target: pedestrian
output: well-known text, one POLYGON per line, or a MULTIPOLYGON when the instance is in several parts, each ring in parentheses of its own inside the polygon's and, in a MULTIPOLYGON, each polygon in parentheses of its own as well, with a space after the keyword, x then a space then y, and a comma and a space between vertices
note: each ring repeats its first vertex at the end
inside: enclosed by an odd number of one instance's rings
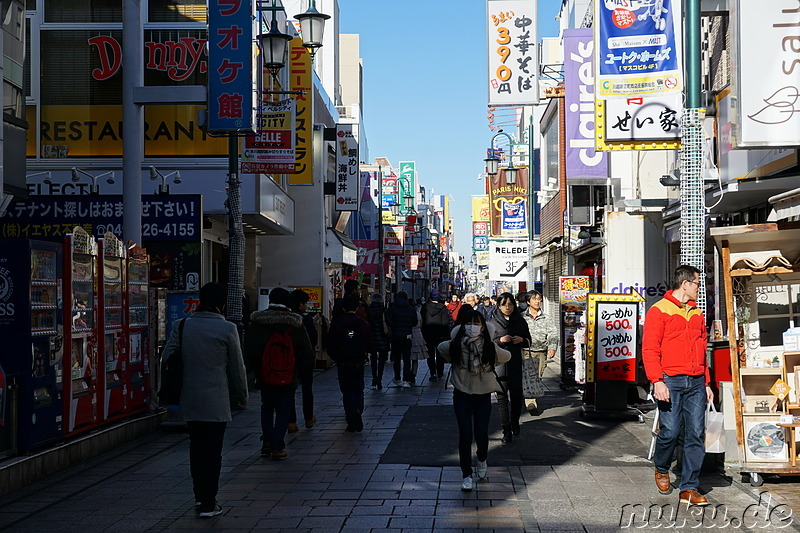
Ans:
POLYGON ((362 414, 364 409, 363 391, 364 387, 364 367, 368 352, 371 348, 371 336, 369 324, 357 316, 356 312, 360 304, 359 299, 354 295, 346 295, 343 300, 343 314, 333 319, 328 336, 328 346, 329 354, 336 364, 340 388, 347 425, 346 432, 361 432, 363 428, 362 414))
POLYGON ((465 294, 463 301, 464 304, 468 304, 469 305, 474 309, 476 308, 478 303, 477 296, 475 293, 470 292, 465 294))
POLYGON ((252 312, 250 328, 245 339, 245 350, 247 369, 256 375, 255 385, 261 390, 262 456, 270 456, 274 460, 283 460, 289 457, 285 449, 285 437, 291 416, 292 400, 297 386, 300 369, 313 364, 314 356, 310 341, 301 316, 290 310, 291 298, 287 290, 279 287, 271 290, 269 308, 252 312))
POLYGON ((452 321, 446 306, 440 302, 440 292, 434 289, 430 293, 429 299, 421 308, 421 332, 427 348, 429 375, 429 381, 436 382, 443 377, 445 360, 441 357, 437 357, 437 346, 443 341, 448 339, 452 321))
POLYGON ((447 305, 448 312, 450 313, 452 321, 455 323, 457 319, 458 312, 462 304, 457 293, 451 293, 451 301, 447 305))
POLYGON ((486 322, 490 321, 493 315, 495 308, 491 300, 488 296, 482 296, 482 303, 479 304, 477 309, 483 316, 486 322))
POLYGON ((371 296, 371 303, 368 309, 368 317, 371 335, 370 364, 372 376, 372 381, 371 388, 374 390, 381 390, 385 364, 388 359, 390 346, 388 322, 386 316, 386 309, 383 303, 383 298, 381 294, 374 292, 371 296))
MULTIPOLYGON (((298 379, 302 394, 302 409, 306 428, 311 428, 317 422, 314 413, 313 377, 315 358, 302 361, 306 363, 298 367, 298 379)), ((307 312, 307 304, 310 299, 309 294, 300 289, 295 289, 290 294, 290 310, 302 317, 303 325, 309 337, 312 351, 314 354, 318 341, 318 333, 312 315, 307 312)), ((297 421, 296 396, 293 394, 288 428, 287 433, 293 433, 299 431, 297 421)))
POLYGON ((343 286, 344 292, 343 298, 335 298, 331 316, 332 319, 344 313, 342 306, 344 296, 351 295, 355 295, 359 301, 359 307, 356 313, 360 318, 366 321, 368 320, 367 311, 368 306, 365 300, 364 301, 359 292, 360 283, 357 279, 346 279, 343 286))
POLYGON ((525 312, 527 308, 527 304, 528 294, 526 291, 522 291, 517 294, 516 299, 517 303, 517 307, 520 313, 525 312))
POLYGON ((697 306, 696 301, 700 284, 700 270, 692 266, 682 265, 675 270, 671 290, 648 310, 645 321, 642 347, 643 361, 647 377, 653 384, 653 394, 658 403, 660 427, 654 451, 655 485, 662 494, 670 493, 669 470, 679 435, 683 433, 682 469, 679 488, 679 502, 701 506, 708 505, 707 499, 699 493, 699 476, 705 453, 705 406, 714 399, 706 359, 707 337, 704 314, 697 306))
MULTIPOLYGON (((538 359, 538 378, 542 378, 548 360, 553 358, 558 347, 559 335, 555 322, 548 317, 542 310, 542 296, 536 289, 527 293, 527 308, 523 314, 531 336, 531 346, 523 352, 524 357, 538 359)), ((536 398, 524 400, 528 411, 532 416, 538 414, 540 410, 536 398)))
POLYGON ((407 388, 412 386, 413 377, 411 365, 411 353, 413 328, 418 324, 417 312, 410 303, 406 291, 400 291, 396 294, 395 301, 388 307, 387 318, 391 336, 391 356, 394 367, 394 385, 407 388), (402 364, 402 375, 401 372, 401 362, 402 364))
POLYGON ((195 499, 195 506, 199 517, 208 518, 222 514, 222 509, 216 502, 221 468, 221 454, 227 423, 231 421, 231 408, 244 410, 248 398, 246 374, 236 325, 224 319, 224 313, 227 297, 227 288, 215 283, 209 283, 200 288, 198 310, 181 325, 174 326, 161 357, 166 361, 179 350, 183 361, 183 378, 180 399, 180 409, 189 429, 190 445, 190 468, 195 499))
POLYGON ((486 479, 489 436, 489 421, 491 413, 491 394, 500 390, 495 371, 495 366, 509 362, 511 353, 492 342, 485 320, 479 312, 473 310, 465 317, 466 323, 458 327, 458 331, 452 341, 441 342, 439 352, 451 365, 450 380, 453 386, 453 406, 459 430, 459 461, 462 473, 461 490, 466 491, 472 490, 472 442, 476 442, 477 474, 479 479, 486 479))
POLYGON ((514 436, 518 436, 521 432, 519 422, 523 403, 522 380, 522 350, 530 346, 531 339, 527 324, 517 308, 515 297, 510 293, 506 292, 499 295, 498 300, 498 307, 492 319, 488 324, 492 340, 511 353, 511 359, 497 370, 499 376, 504 385, 504 390, 497 393, 497 402, 503 432, 502 443, 511 443, 514 436))

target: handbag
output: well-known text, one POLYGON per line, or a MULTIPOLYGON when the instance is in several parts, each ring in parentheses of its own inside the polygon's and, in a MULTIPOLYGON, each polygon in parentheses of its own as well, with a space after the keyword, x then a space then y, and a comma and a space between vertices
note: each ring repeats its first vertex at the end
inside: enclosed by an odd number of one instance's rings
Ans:
POLYGON ((182 390, 183 374, 182 339, 184 326, 187 319, 183 319, 178 324, 178 347, 170 356, 167 360, 163 360, 163 351, 161 358, 161 381, 158 396, 161 405, 179 405, 182 390))
POLYGON ((725 449, 724 417, 723 413, 717 411, 714 406, 713 402, 709 402, 707 408, 705 418, 705 451, 708 453, 724 453, 725 449))
POLYGON ((539 358, 527 358, 522 360, 523 366, 522 378, 523 384, 523 396, 527 399, 534 399, 544 396, 544 388, 539 375, 539 358))

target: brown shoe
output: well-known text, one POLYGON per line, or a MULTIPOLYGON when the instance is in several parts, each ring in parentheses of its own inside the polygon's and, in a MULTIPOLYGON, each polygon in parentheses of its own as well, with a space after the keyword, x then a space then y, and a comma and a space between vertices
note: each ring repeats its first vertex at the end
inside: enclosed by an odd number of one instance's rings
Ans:
POLYGON ((312 417, 310 420, 306 420, 305 422, 305 426, 306 428, 310 428, 314 426, 315 425, 317 421, 316 417, 312 415, 312 417))
POLYGON ((271 458, 276 461, 279 461, 284 460, 288 458, 288 453, 284 450, 280 450, 276 451, 271 452, 271 458))
POLYGON ((680 503, 686 503, 689 505, 704 506, 709 504, 706 498, 700 494, 697 490, 685 490, 680 492, 680 503))
POLYGON ((292 433, 296 433, 300 430, 299 429, 298 425, 295 423, 289 423, 287 429, 287 433, 292 434, 292 433))
POLYGON ((660 493, 665 494, 669 493, 671 489, 670 478, 669 473, 661 473, 657 470, 655 470, 655 483, 657 488, 660 493))

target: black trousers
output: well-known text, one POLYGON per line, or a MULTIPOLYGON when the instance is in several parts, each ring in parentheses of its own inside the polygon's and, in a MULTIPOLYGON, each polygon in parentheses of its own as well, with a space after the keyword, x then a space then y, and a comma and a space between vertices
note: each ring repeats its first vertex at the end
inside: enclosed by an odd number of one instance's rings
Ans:
POLYGON ((413 379, 411 371, 411 358, 412 340, 409 338, 396 338, 391 340, 391 356, 394 367, 394 376, 395 380, 401 380, 401 361, 402 363, 402 380, 410 382, 413 379))
POLYGON ((472 443, 474 438, 477 448, 477 460, 482 462, 487 460, 488 453, 489 435, 488 427, 491 414, 491 393, 481 394, 470 394, 454 389, 453 406, 459 430, 459 462, 462 472, 462 477, 469 477, 472 473, 472 443))
POLYGON ((340 390, 342 394, 342 400, 348 427, 358 430, 363 429, 363 424, 361 416, 364 410, 364 364, 337 364, 338 375, 340 390))
POLYGON ((227 422, 214 422, 188 421, 190 440, 190 469, 195 497, 195 501, 199 501, 204 506, 215 505, 218 490, 221 467, 221 456, 223 443, 227 422))
MULTIPOLYGON (((312 420, 314 413, 313 377, 313 368, 310 367, 299 370, 298 374, 298 378, 301 388, 303 417, 307 421, 312 420)), ((296 403, 296 399, 293 394, 289 423, 297 423, 296 403)))
POLYGON ((437 348, 439 344, 449 338, 449 333, 446 328, 440 329, 436 329, 427 331, 422 335, 426 344, 428 356, 427 362, 429 370, 431 376, 443 377, 444 373, 445 359, 437 354, 437 348))

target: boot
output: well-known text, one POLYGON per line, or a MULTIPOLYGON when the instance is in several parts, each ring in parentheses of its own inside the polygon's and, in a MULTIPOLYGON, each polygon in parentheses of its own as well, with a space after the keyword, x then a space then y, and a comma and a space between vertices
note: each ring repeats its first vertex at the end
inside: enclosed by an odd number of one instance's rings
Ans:
POLYGON ((511 443, 513 439, 511 428, 510 424, 508 425, 504 425, 502 428, 503 432, 503 436, 501 440, 502 443, 511 443))

